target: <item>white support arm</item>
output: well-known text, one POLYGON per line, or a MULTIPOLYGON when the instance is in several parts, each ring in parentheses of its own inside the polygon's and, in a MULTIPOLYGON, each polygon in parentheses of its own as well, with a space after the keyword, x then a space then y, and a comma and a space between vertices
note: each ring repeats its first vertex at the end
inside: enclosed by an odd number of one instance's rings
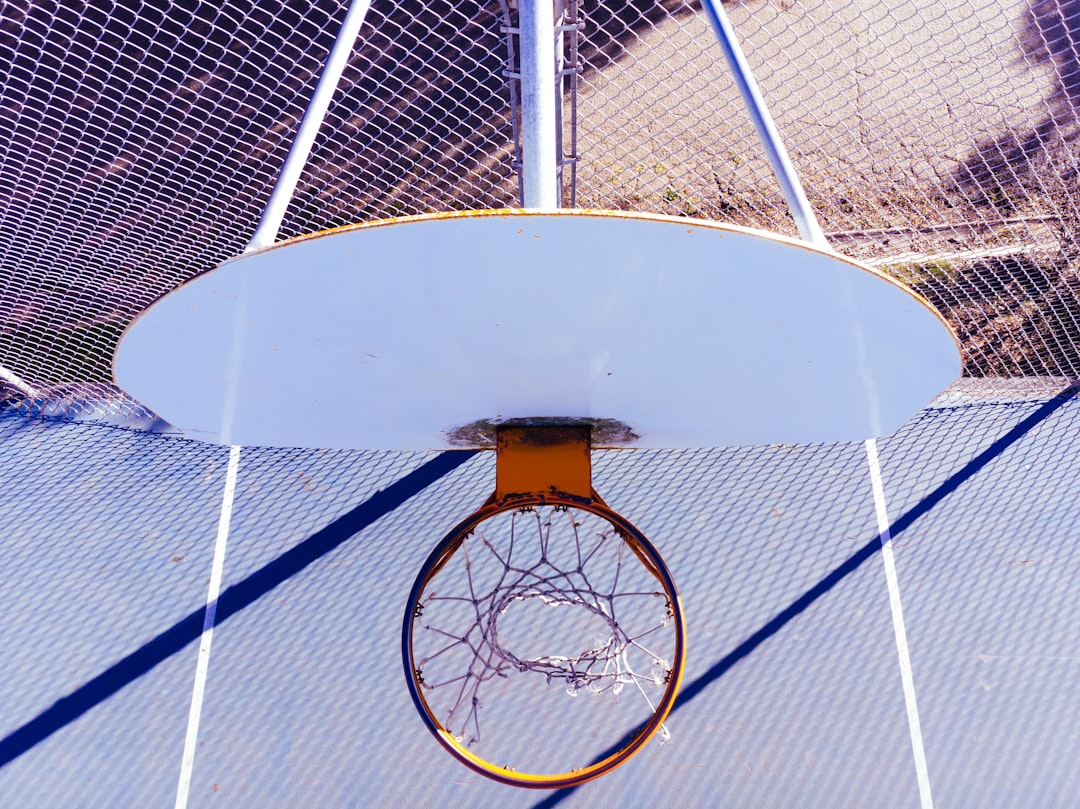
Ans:
POLYGON ((284 164, 256 229, 245 249, 245 253, 269 246, 275 241, 287 208, 293 196, 302 171, 310 155, 315 138, 323 122, 330 103, 355 44, 359 32, 370 6, 371 0, 353 0, 347 12, 340 31, 334 43, 284 164))

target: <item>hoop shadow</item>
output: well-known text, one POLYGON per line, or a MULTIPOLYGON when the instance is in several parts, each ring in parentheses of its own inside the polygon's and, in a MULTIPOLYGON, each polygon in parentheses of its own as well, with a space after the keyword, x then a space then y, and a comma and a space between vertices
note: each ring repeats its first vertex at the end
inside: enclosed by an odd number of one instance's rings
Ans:
MULTIPOLYGON (((672 715, 689 704, 742 660, 746 658, 870 559, 879 553, 882 547, 882 534, 877 534, 852 555, 693 681, 683 687, 671 711, 672 715)), ((1060 409, 1080 391, 1080 384, 1074 383, 1059 393, 995 441, 890 525, 888 535, 894 539, 935 508, 950 495, 983 470, 987 465, 1038 425, 1060 409)), ((580 787, 568 787, 554 792, 534 805, 532 809, 553 809, 580 787)), ((622 740, 597 756, 596 761, 602 760, 624 746, 633 733, 629 733, 622 740)))
MULTIPOLYGON (((215 625, 219 625, 241 612, 272 590, 352 538, 358 533, 473 457, 475 451, 451 451, 442 453, 392 484, 225 591, 218 600, 215 625)), ((205 607, 200 607, 131 653, 0 740, 0 769, 111 697, 173 655, 200 638, 203 632, 205 607)))

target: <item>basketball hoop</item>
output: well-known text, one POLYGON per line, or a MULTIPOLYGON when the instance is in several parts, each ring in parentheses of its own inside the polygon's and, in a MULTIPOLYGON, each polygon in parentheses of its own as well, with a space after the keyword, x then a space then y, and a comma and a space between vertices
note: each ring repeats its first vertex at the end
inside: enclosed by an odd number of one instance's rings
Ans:
POLYGON ((534 787, 567 787, 609 771, 638 751, 661 727, 676 695, 683 659, 683 619, 676 588, 654 546, 592 490, 590 447, 667 448, 858 440, 890 433, 960 373, 957 344, 947 325, 917 295, 874 270, 828 250, 772 235, 709 222, 612 212, 481 211, 422 216, 336 229, 247 254, 167 295, 130 326, 117 351, 116 374, 123 388, 194 438, 245 445, 385 449, 497 448, 496 487, 490 501, 443 539, 422 568, 408 602, 403 631, 404 668, 412 697, 431 733, 466 766, 505 783, 534 787), (288 389, 289 407, 266 406, 288 389), (311 418, 329 407, 348 418, 311 418))
POLYGON ((406 605, 402 641, 406 677, 413 700, 428 728, 450 753, 475 771, 506 784, 538 788, 572 787, 612 770, 638 752, 662 726, 677 694, 684 663, 685 625, 677 588, 661 556, 645 536, 594 493, 589 480, 589 428, 570 426, 499 428, 496 493, 438 543, 421 569, 406 605))

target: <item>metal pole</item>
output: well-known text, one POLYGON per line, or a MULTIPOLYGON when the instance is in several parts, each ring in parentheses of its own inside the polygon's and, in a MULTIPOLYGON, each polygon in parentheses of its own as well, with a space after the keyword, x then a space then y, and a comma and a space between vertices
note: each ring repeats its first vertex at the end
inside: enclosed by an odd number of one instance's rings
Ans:
POLYGON ((21 394, 29 400, 39 400, 45 398, 39 390, 22 379, 12 371, 1 365, 0 366, 0 382, 3 382, 15 389, 21 394))
POLYGON ((323 122, 331 100, 354 46, 359 32, 370 6, 371 0, 353 0, 347 12, 340 31, 331 50, 289 152, 255 232, 243 252, 249 252, 271 245, 275 241, 287 208, 293 196, 302 171, 309 157, 316 136, 323 122))
POLYGON ((702 6, 709 17, 740 92, 796 224, 802 240, 829 249, 828 243, 818 223, 796 172, 768 110, 720 0, 702 0, 702 6))
POLYGON ((553 210, 559 207, 556 129, 558 122, 556 107, 554 25, 552 0, 520 0, 519 7, 522 125, 522 162, 523 188, 522 203, 525 208, 553 210))

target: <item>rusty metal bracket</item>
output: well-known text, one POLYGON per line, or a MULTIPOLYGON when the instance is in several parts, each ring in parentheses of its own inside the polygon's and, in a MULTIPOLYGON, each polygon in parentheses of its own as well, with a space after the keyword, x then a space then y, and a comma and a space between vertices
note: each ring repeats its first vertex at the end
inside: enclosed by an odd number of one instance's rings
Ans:
POLYGON ((591 481, 591 427, 587 425, 548 425, 536 426, 502 425, 496 428, 496 488, 494 499, 498 501, 517 495, 544 495, 558 493, 588 500, 595 499, 591 481))

